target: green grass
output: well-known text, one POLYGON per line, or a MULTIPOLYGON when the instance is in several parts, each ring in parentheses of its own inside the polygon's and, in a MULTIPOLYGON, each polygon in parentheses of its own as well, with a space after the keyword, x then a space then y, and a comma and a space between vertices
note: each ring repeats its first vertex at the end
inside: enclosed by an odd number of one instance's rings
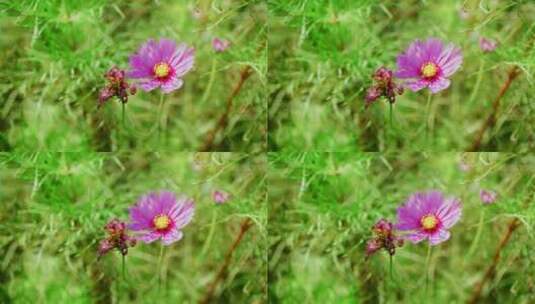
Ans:
POLYGON ((494 253, 511 220, 517 217, 521 224, 501 253, 495 276, 484 287, 481 303, 533 303, 535 261, 530 253, 534 239, 535 209, 533 204, 535 185, 533 171, 535 159, 530 155, 499 154, 495 153, 472 154, 442 153, 427 154, 405 152, 392 154, 366 153, 280 153, 269 153, 270 170, 268 174, 270 206, 269 211, 269 298, 274 303, 425 303, 464 303, 472 295, 475 284, 491 264, 494 253), (396 209, 411 193, 427 189, 437 189, 461 199, 463 208, 462 220, 451 230, 451 238, 433 249, 430 266, 435 272, 430 295, 424 293, 426 245, 406 243, 394 256, 394 281, 390 280, 388 274, 388 254, 383 251, 365 261, 365 245, 372 235, 371 226, 382 217, 395 221, 396 209), (483 205, 479 198, 479 188, 496 190, 500 198, 492 205, 483 205), (463 156, 473 169, 466 173, 459 170, 459 161, 463 156), (486 212, 481 223, 481 212, 486 212))
POLYGON ((398 149, 448 151, 465 151, 473 142, 477 131, 491 112, 491 105, 511 68, 517 65, 522 72, 502 99, 495 127, 487 131, 480 149, 486 151, 528 151, 534 148, 533 131, 535 113, 532 101, 535 69, 535 50, 533 42, 535 38, 535 6, 532 1, 521 0, 503 1, 426 1, 422 0, 388 1, 361 0, 319 1, 295 1, 269 0, 271 30, 269 36, 270 47, 269 92, 269 150, 274 151, 314 150, 327 151, 378 151, 398 149), (371 75, 382 64, 395 71, 397 55, 406 49, 413 40, 437 37, 460 46, 464 57, 462 68, 452 78, 452 84, 448 89, 434 96, 429 116, 434 118, 433 139, 430 143, 424 138, 427 92, 406 92, 394 105, 394 126, 389 125, 387 103, 381 100, 366 111, 364 107, 365 90, 371 85, 371 75), (479 48, 478 39, 479 35, 498 40, 500 44, 494 53, 483 54, 479 48), (471 17, 467 20, 460 19, 459 10, 464 4, 471 17))
POLYGON ((266 102, 264 98, 267 64, 265 50, 267 10, 261 1, 128 1, 23 0, 0 3, 0 46, 4 51, 0 57, 0 131, 0 150, 25 151, 43 150, 64 151, 108 151, 138 149, 151 150, 195 151, 201 149, 206 137, 224 111, 227 98, 238 81, 240 70, 249 65, 254 72, 235 99, 226 128, 217 134, 213 150, 254 152, 264 150, 266 102), (156 131, 159 96, 158 92, 140 93, 130 99, 126 107, 126 127, 121 125, 121 110, 119 102, 111 102, 102 110, 97 109, 98 91, 105 85, 104 73, 115 64, 124 69, 128 68, 128 56, 136 51, 148 39, 165 37, 189 44, 196 49, 195 69, 184 77, 185 85, 179 90, 166 96, 164 114, 168 119, 166 140, 158 143, 156 131), (213 51, 211 43, 213 37, 222 37, 231 41, 232 47, 225 53, 217 54, 213 51), (194 17, 195 8, 201 13, 199 19, 194 17))
POLYGON ((0 303, 135 303, 196 303, 204 297, 208 286, 224 262, 225 255, 239 232, 240 223, 247 218, 252 220, 253 226, 234 252, 224 280, 218 284, 215 295, 218 301, 228 303, 265 302, 265 278, 261 275, 267 266, 266 249, 266 236, 267 232, 265 174, 265 156, 234 153, 111 153, 43 153, 0 154, 0 197, 2 201, 0 209, 0 303), (163 267, 166 274, 162 293, 158 294, 156 270, 160 247, 157 243, 148 245, 140 243, 129 251, 126 261, 127 279, 125 284, 120 275, 120 254, 115 251, 97 260, 98 243, 105 235, 104 224, 113 217, 128 220, 128 208, 144 193, 165 188, 189 196, 196 201, 196 213, 191 224, 183 228, 184 238, 166 249, 163 267), (212 190, 222 189, 232 194, 232 198, 226 205, 216 205, 212 200, 212 190))

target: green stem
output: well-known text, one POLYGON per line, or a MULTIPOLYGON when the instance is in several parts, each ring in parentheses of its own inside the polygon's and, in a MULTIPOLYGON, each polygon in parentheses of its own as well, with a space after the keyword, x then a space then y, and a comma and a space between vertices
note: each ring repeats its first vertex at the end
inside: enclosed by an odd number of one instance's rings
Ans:
POLYGON ((485 208, 482 208, 480 215, 480 219, 478 225, 478 229, 476 233, 476 235, 473 241, 467 254, 468 257, 472 256, 476 249, 483 229, 484 224, 485 212, 485 208))
POLYGON ((125 133, 126 129, 125 118, 125 104, 126 103, 122 102, 122 127, 123 141, 127 142, 125 141, 127 140, 123 140, 126 138, 125 133))
POLYGON ((425 272, 426 270, 426 277, 425 290, 426 298, 428 295, 429 277, 430 269, 431 251, 432 248, 430 243, 429 243, 426 260, 426 267, 425 272))
POLYGON ((125 255, 122 255, 122 272, 123 280, 126 281, 126 272, 125 268, 126 270, 125 263, 125 255))
POLYGON ((389 102, 389 127, 390 135, 392 139, 392 143, 394 139, 393 124, 393 103, 389 102))
POLYGON ((217 62, 215 55, 212 64, 212 68, 210 73, 210 77, 206 88, 199 104, 202 105, 204 104, 210 95, 213 84, 215 79, 217 62))
POLYGON ((467 104, 471 106, 477 96, 478 90, 479 92, 479 87, 481 83, 483 75, 484 67, 484 59, 482 58, 480 62, 480 67, 478 73, 477 80, 471 95, 467 104))
POLYGON ((158 146, 159 146, 161 142, 162 120, 163 111, 164 97, 164 93, 160 93, 160 97, 158 115, 158 146))
POLYGON ((158 269, 157 267, 158 275, 158 295, 161 295, 162 274, 162 264, 164 252, 164 246, 162 242, 160 249, 159 257, 158 262, 158 269))
POLYGON ((425 135, 427 144, 429 144, 430 128, 430 122, 429 124, 430 118, 430 112, 432 96, 432 92, 430 91, 429 91, 426 108, 426 137, 425 135))
POLYGON ((392 282, 393 280, 393 255, 390 255, 390 265, 389 263, 390 271, 390 278, 392 282))

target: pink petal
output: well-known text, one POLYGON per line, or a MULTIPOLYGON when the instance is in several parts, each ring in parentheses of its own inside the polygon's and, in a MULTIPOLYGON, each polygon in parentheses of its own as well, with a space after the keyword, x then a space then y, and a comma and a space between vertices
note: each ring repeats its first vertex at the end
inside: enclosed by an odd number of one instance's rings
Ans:
MULTIPOLYGON (((158 214, 169 214, 169 213, 174 206, 176 201, 176 197, 174 193, 173 192, 165 191, 161 191, 159 194, 157 201, 157 206, 158 214)), ((163 89, 163 84, 162 87, 163 89)))
POLYGON ((413 41, 405 53, 409 58, 412 58, 412 61, 414 65, 419 67, 420 66, 426 61, 425 46, 424 42, 418 40, 413 41))
POLYGON ((191 70, 194 64, 194 48, 187 48, 187 46, 182 44, 177 49, 170 63, 174 70, 176 77, 180 77, 184 75, 191 70))
POLYGON ((420 80, 409 81, 404 84, 404 86, 408 88, 414 92, 416 92, 428 86, 429 85, 429 81, 422 79, 418 79, 420 80))
POLYGON ((437 212, 437 216, 440 220, 442 224, 445 228, 450 228, 456 223, 457 223, 461 216, 462 210, 460 205, 460 201, 454 198, 448 198, 445 202, 437 212))
POLYGON ((158 46, 159 56, 162 60, 166 62, 170 60, 174 53, 176 49, 176 43, 173 41, 168 39, 162 38, 164 39, 160 39, 158 46))
POLYGON ((434 93, 436 93, 449 87, 450 83, 450 80, 442 77, 440 77, 429 84, 429 89, 434 93))
POLYGON ((141 82, 139 85, 140 88, 145 91, 148 92, 153 90, 160 86, 161 84, 159 81, 155 80, 146 80, 148 81, 141 82))
POLYGON ((399 78, 414 78, 419 77, 420 73, 419 72, 419 67, 420 69, 419 63, 415 63, 412 58, 406 55, 401 55, 397 57, 397 63, 398 69, 395 73, 395 76, 399 78))
POLYGON ((183 235, 184 234, 180 231, 176 229, 174 229, 170 231, 162 237, 162 241, 164 245, 169 245, 173 243, 182 239, 183 235))
POLYGON ((442 72, 445 77, 451 76, 455 72, 456 72, 462 63, 463 59, 460 49, 455 47, 453 44, 449 44, 442 52, 437 61, 437 63, 440 67, 442 72))
POLYGON ((182 202, 179 202, 175 209, 171 210, 170 215, 174 222, 175 222, 175 226, 179 229, 187 225, 192 219, 194 215, 195 211, 194 205, 192 200, 186 200, 182 202))
POLYGON ((442 205, 444 199, 442 193, 438 191, 430 191, 425 193, 423 199, 427 202, 423 204, 422 205, 422 215, 433 214, 435 214, 442 205))
POLYGON ((183 83, 182 79, 180 79, 175 75, 167 81, 161 86, 162 91, 165 93, 170 93, 180 88, 183 84, 183 83))
POLYGON ((160 233, 156 232, 153 231, 138 237, 136 238, 148 244, 153 242, 160 238, 162 236, 160 233))
POLYGON ((429 236, 425 233, 421 232, 418 232, 405 236, 405 240, 406 239, 410 241, 415 244, 420 242, 428 237, 429 236))
POLYGON ((426 55, 425 57, 426 61, 435 62, 437 58, 441 55, 441 53, 443 46, 442 42, 438 39, 434 38, 429 38, 425 43, 425 51, 426 55))
POLYGON ((436 245, 449 239, 450 235, 450 232, 444 229, 440 229, 430 236, 429 237, 429 241, 431 245, 436 245))

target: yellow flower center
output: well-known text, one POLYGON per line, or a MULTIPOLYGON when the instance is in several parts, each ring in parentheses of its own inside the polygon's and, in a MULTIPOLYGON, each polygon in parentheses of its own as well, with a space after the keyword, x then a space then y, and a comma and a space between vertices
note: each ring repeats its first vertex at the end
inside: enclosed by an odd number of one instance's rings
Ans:
POLYGON ((157 64, 156 64, 153 69, 156 76, 156 77, 161 78, 163 78, 169 75, 170 69, 169 65, 167 63, 161 62, 157 64))
POLYGON ((420 221, 422 226, 425 230, 431 230, 435 229, 438 224, 438 220, 436 216, 434 215, 429 214, 422 217, 420 221))
POLYGON ((438 68, 436 64, 430 62, 425 64, 421 67, 421 72, 422 74, 425 78, 429 78, 433 77, 437 74, 438 70, 438 68))
POLYGON ((153 223, 156 229, 159 230, 163 230, 168 228, 170 224, 170 218, 166 215, 158 215, 153 219, 153 223))

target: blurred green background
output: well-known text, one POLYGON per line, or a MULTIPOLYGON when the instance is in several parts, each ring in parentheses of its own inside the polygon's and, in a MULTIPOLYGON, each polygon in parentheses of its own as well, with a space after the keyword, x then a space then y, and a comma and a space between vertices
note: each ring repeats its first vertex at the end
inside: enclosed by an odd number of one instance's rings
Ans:
POLYGON ((535 182, 534 178, 535 159, 534 155, 520 155, 501 153, 423 153, 401 152, 389 154, 371 153, 280 153, 269 153, 270 169, 268 173, 269 195, 269 298, 271 303, 466 303, 473 295, 475 286, 492 262, 497 246, 514 218, 520 224, 504 247, 492 279, 485 283, 478 303, 495 303, 526 304, 535 302, 535 260, 533 253, 535 218, 535 182), (451 239, 433 248, 429 265, 434 274, 431 278, 429 294, 425 294, 425 279, 427 243, 407 244, 397 249, 393 262, 393 281, 389 277, 388 255, 384 250, 365 261, 366 242, 372 237, 371 227, 382 217, 395 223, 396 209, 414 192, 435 188, 450 196, 461 198, 463 211, 462 218, 451 230, 451 239), (495 190, 500 196, 493 205, 482 205, 479 196, 479 189, 495 190), (460 170, 459 165, 461 160, 471 167, 467 172, 460 170))
POLYGON ((0 2, 0 47, 3 51, 0 58, 0 150, 105 151, 137 149, 152 150, 198 151, 225 110, 227 98, 240 78, 240 70, 249 65, 253 73, 234 100, 226 128, 218 133, 210 150, 256 152, 265 149, 265 77, 267 67, 266 44, 266 5, 261 1, 200 0, 196 1, 146 0, 124 1, 86 0, 22 0, 0 2), (124 69, 128 68, 128 57, 150 38, 167 38, 186 43, 196 49, 196 65, 184 78, 185 85, 180 89, 166 96, 163 114, 168 118, 166 140, 158 143, 156 130, 160 92, 139 93, 130 99, 126 107, 126 126, 122 127, 120 102, 112 101, 102 109, 97 109, 98 92, 105 84, 104 73, 115 64, 124 69), (211 40, 216 37, 231 41, 231 46, 225 53, 214 53, 211 40))
POLYGON ((535 146, 533 137, 535 121, 533 78, 535 74, 535 3, 530 0, 489 1, 469 0, 391 0, 387 1, 369 0, 299 0, 293 1, 269 0, 270 46, 268 82, 269 97, 268 130, 269 151, 292 151, 305 149, 311 151, 377 151, 401 149, 416 151, 467 151, 484 121, 492 113, 491 106, 512 67, 517 66, 521 72, 502 99, 495 127, 486 131, 479 151, 531 151, 535 146), (459 46, 464 57, 464 64, 451 78, 451 87, 433 97, 430 113, 426 115, 427 90, 416 93, 408 91, 396 101, 393 111, 393 126, 389 125, 388 106, 384 101, 378 102, 366 110, 364 100, 366 90, 372 83, 371 75, 381 65, 396 70, 396 56, 405 50, 413 40, 436 37, 459 46), (481 36, 498 41, 499 45, 495 52, 485 54, 480 50, 478 40, 481 36), (431 143, 424 136, 426 118, 430 120, 434 136, 431 143), (466 18, 461 17, 461 8, 466 10, 466 18))
POLYGON ((222 280, 216 285, 213 303, 266 303, 266 281, 265 270, 267 266, 266 245, 267 222, 265 176, 266 156, 235 153, 147 153, 143 152, 121 153, 44 153, 0 153, 0 303, 197 303, 205 297, 209 286, 224 263, 226 255, 239 233, 241 223, 248 218, 253 224, 234 251, 222 280), (162 292, 158 293, 157 266, 160 248, 159 242, 151 244, 140 243, 129 251, 126 260, 127 281, 121 279, 121 256, 116 250, 97 261, 98 242, 106 236, 103 226, 112 218, 128 219, 128 208, 147 192, 164 189, 195 199, 196 212, 192 222, 183 229, 184 236, 182 240, 166 248, 164 252, 162 292), (233 197, 226 204, 216 205, 211 198, 213 190, 224 190, 233 197))

